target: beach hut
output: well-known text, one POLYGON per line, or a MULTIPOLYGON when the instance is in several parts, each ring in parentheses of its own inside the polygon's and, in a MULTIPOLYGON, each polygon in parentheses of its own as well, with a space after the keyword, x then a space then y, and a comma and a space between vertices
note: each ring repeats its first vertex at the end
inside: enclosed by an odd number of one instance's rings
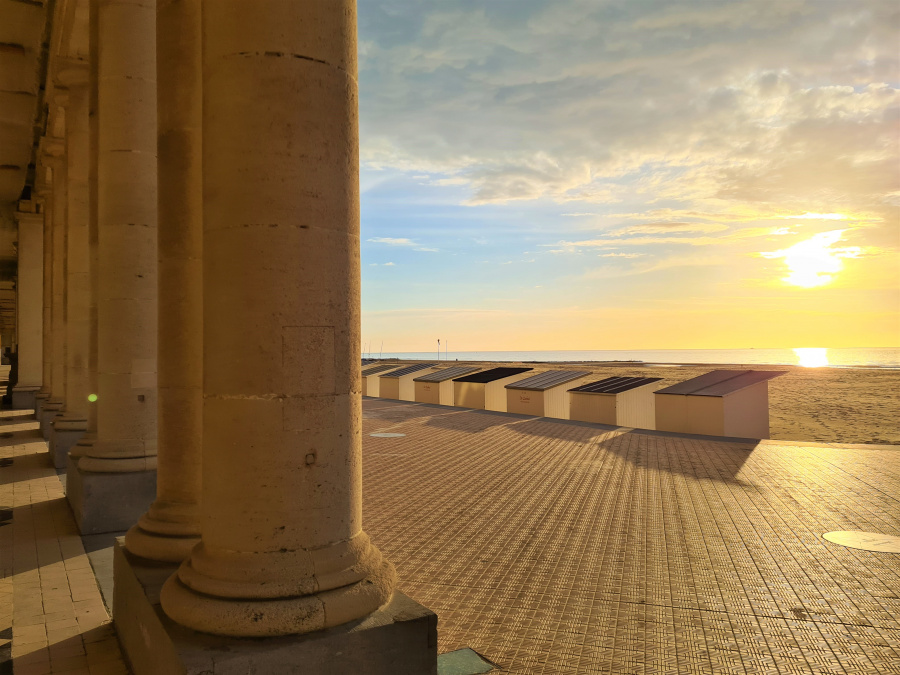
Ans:
POLYGON ((425 375, 420 375, 414 378, 414 401, 419 402, 453 406, 454 402, 454 384, 452 379, 478 371, 479 367, 465 366, 448 367, 425 375))
POLYGON ((611 425, 650 429, 655 429, 655 399, 652 392, 661 387, 662 378, 616 376, 585 384, 568 390, 570 419, 580 421, 611 425))
POLYGON ((687 381, 656 391, 656 429, 664 431, 760 439, 769 437, 768 383, 770 379, 783 375, 785 371, 715 370, 687 381))
POLYGON ((523 379, 523 374, 534 369, 527 367, 497 367, 454 379, 454 406, 506 412, 507 402, 505 386, 519 379, 523 379))
POLYGON ((415 400, 415 386, 413 380, 416 376, 432 372, 437 364, 431 363, 419 363, 400 368, 380 376, 379 395, 382 398, 410 401, 415 400))
POLYGON ((581 380, 590 375, 590 371, 551 370, 505 385, 507 400, 507 412, 565 419, 569 419, 569 410, 567 390, 572 383, 581 380))
POLYGON ((389 371, 397 369, 402 365, 395 363, 393 364, 383 364, 377 365, 364 369, 362 373, 362 396, 379 396, 379 379, 380 375, 389 371))

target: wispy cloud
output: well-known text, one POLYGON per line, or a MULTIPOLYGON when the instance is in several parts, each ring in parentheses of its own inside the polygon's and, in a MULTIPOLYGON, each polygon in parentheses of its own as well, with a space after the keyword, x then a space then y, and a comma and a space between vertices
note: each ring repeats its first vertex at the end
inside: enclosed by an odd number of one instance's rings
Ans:
POLYGON ((422 246, 416 242, 408 238, 375 237, 367 239, 368 242, 398 247, 409 247, 416 251, 429 252, 438 252, 437 248, 428 247, 422 246))

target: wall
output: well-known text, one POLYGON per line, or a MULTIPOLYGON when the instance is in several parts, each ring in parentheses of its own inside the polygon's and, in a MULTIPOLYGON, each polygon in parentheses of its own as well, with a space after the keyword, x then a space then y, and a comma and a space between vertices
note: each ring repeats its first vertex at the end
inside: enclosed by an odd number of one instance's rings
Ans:
POLYGON ((389 399, 400 399, 400 378, 386 378, 380 378, 379 393, 379 397, 389 399))
POLYGON ((485 409, 485 385, 480 383, 464 382, 454 382, 454 397, 456 406, 461 407, 480 409, 485 409))
POLYGON ((687 404, 688 433, 720 436, 725 435, 724 420, 724 399, 720 397, 700 396, 686 396, 687 404))
POLYGON ((623 392, 617 395, 616 411, 617 423, 622 426, 646 429, 656 429, 655 398, 654 391, 662 387, 662 383, 654 383, 623 392))
POLYGON ((544 392, 533 390, 511 389, 505 389, 507 401, 507 411, 513 413, 540 416, 544 416, 544 392))
POLYGON ((655 417, 657 430, 682 433, 689 433, 689 428, 687 406, 687 396, 672 394, 654 394, 655 400, 655 417))
POLYGON ((768 382, 764 381, 728 395, 724 399, 724 435, 747 438, 764 439, 770 436, 769 421, 768 382))
MULTIPOLYGON (((417 402, 439 404, 441 396, 441 386, 446 383, 427 382, 413 382, 414 386, 414 400, 417 402)), ((452 385, 452 381, 448 381, 452 385)))
POLYGON ((569 393, 569 419, 587 422, 611 425, 616 425, 616 395, 606 394, 569 393))

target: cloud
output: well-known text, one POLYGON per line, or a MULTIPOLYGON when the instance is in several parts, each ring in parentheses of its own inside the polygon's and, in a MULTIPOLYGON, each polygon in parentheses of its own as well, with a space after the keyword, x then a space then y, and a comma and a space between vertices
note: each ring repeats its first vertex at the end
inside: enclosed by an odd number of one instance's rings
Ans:
MULTIPOLYGON (((672 199, 688 205, 714 201, 720 208, 749 203, 774 210, 796 204, 795 213, 836 213, 847 204, 882 212, 886 195, 896 191, 898 109, 896 29, 900 14, 894 0, 786 0, 780 3, 743 0, 717 4, 703 0, 615 2, 568 0, 475 4, 460 0, 416 4, 387 0, 360 6, 361 159, 364 164, 430 175, 436 183, 466 187, 472 204, 548 199, 560 202, 661 204, 672 199)), ((568 217, 585 217, 589 214, 574 209, 568 217)))
POLYGON ((434 248, 421 246, 411 239, 405 238, 377 237, 366 239, 369 242, 399 247, 412 247, 415 251, 430 252, 438 252, 438 248, 434 248))
POLYGON ((612 253, 597 254, 601 257, 612 257, 629 259, 641 257, 646 254, 640 253, 626 253, 610 252, 612 253))
POLYGON ((696 222, 692 223, 684 222, 658 222, 635 225, 632 225, 617 229, 610 233, 617 236, 636 234, 652 234, 669 233, 692 232, 700 232, 707 233, 727 230, 728 226, 717 223, 710 223, 696 222))
POLYGON ((384 244, 392 246, 416 246, 417 244, 413 241, 407 238, 374 237, 366 240, 370 242, 384 244))

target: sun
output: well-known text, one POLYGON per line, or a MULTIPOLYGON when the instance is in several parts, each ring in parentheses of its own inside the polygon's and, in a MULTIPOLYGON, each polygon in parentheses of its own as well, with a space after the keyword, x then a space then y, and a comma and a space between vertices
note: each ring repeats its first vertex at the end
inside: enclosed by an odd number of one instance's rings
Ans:
POLYGON ((798 360, 799 365, 805 367, 812 368, 828 366, 829 364, 827 348, 794 348, 793 350, 798 360))
POLYGON ((761 256, 771 259, 782 258, 789 271, 788 276, 781 278, 786 284, 807 288, 819 287, 830 283, 843 267, 841 259, 858 257, 862 249, 857 247, 831 248, 836 243, 841 241, 844 230, 836 230, 817 234, 788 248, 773 252, 761 252, 761 256))

